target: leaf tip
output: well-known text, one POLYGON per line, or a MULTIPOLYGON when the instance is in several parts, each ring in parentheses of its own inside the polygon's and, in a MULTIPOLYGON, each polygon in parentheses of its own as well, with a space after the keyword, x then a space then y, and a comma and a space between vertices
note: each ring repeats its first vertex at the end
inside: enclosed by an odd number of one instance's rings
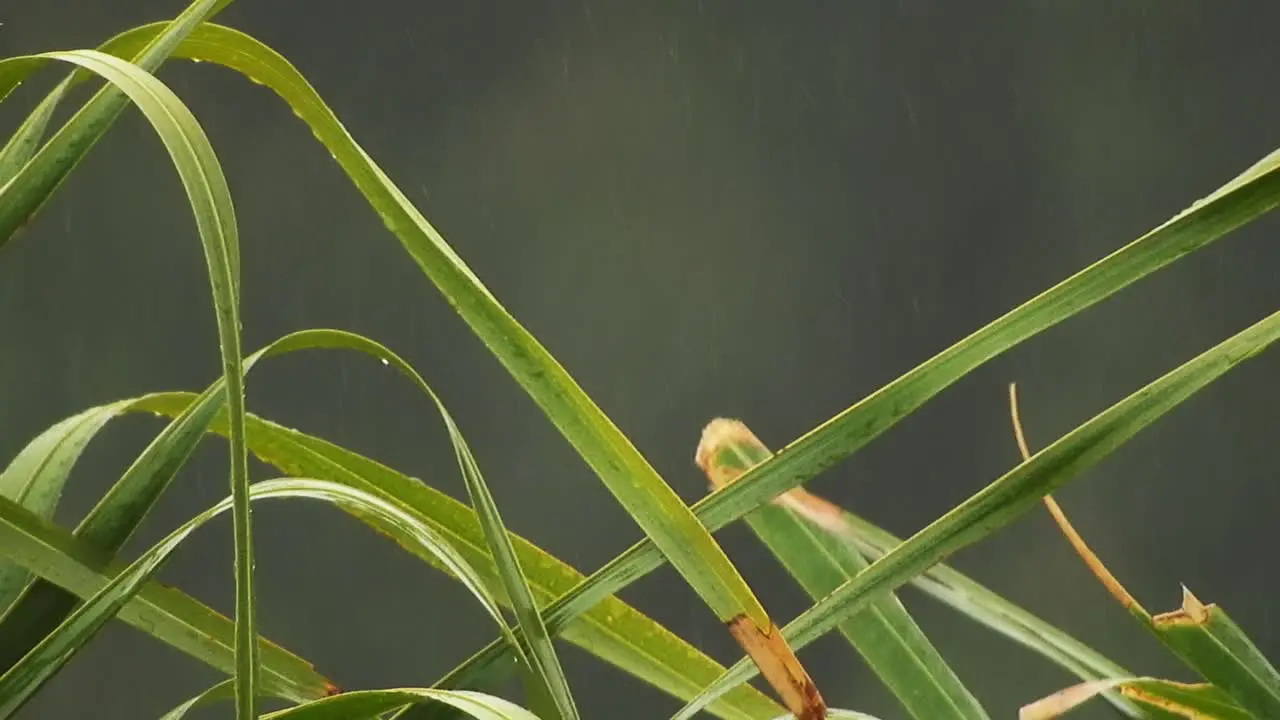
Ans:
POLYGON ((760 628, 745 614, 739 614, 726 623, 731 634, 757 666, 765 679, 778 693, 783 703, 797 720, 827 720, 827 709, 825 703, 816 686, 776 626, 771 623, 767 629, 760 628))

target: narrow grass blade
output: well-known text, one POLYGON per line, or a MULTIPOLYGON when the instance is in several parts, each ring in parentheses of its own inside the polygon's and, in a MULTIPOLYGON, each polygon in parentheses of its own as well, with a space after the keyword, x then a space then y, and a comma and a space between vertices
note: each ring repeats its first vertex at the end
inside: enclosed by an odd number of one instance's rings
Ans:
MULTIPOLYGON (((218 379, 163 430, 89 514, 75 535, 100 550, 113 556, 132 533, 203 437, 218 412, 225 407, 225 379, 218 379)), ((14 663, 65 618, 76 604, 75 596, 44 580, 29 588, 17 605, 0 620, 0 658, 14 663)), ((446 409, 418 374, 398 356, 373 341, 350 333, 322 329, 306 330, 286 335, 245 359, 244 366, 246 374, 260 359, 299 350, 322 348, 355 349, 379 358, 413 379, 416 385, 430 396, 444 416, 456 448, 461 439, 446 409)), ((57 464, 67 471, 85 445, 108 420, 132 408, 133 401, 122 401, 94 409, 59 424, 42 434, 32 445, 68 448, 57 464), (91 419, 87 422, 72 422, 82 417, 91 419)), ((460 452, 470 452, 462 445, 460 452)))
MULTIPOLYGON (((987 714, 892 593, 870 604, 867 610, 840 623, 840 631, 912 716, 919 720, 986 719, 987 714)), ((795 489, 746 516, 746 523, 814 600, 820 599, 866 568, 868 563, 849 541, 839 515, 815 514, 805 502, 805 490, 795 489)), ((730 484, 753 466, 768 460, 772 453, 742 422, 717 418, 705 428, 694 458, 716 490, 730 484)))
MULTIPOLYGON (((1041 497, 1079 475, 1151 423, 1243 361, 1261 352, 1280 336, 1280 311, 1231 337, 1154 382, 1065 435, 921 531, 795 619, 783 632, 796 647, 803 647, 834 627, 839 621, 866 607, 869 601, 901 585, 950 554, 995 532, 1038 503, 1041 497)), ((719 693, 748 679, 753 674, 748 663, 739 662, 675 717, 685 719, 719 693)))
MULTIPOLYGON (((234 629, 231 621, 178 590, 150 583, 120 613, 121 620, 164 641, 179 650, 225 673, 234 674, 234 629)), ((19 525, 21 544, 5 544, 3 553, 38 575, 70 590, 82 598, 90 598, 122 570, 121 565, 109 563, 103 554, 79 541, 65 530, 11 503, 20 510, 8 513, 9 522, 19 525)), ((263 660, 264 692, 296 702, 308 701, 336 693, 337 688, 302 659, 264 639, 259 642, 263 660)))
POLYGON ((265 715, 261 720, 349 720, 353 718, 365 718, 412 703, 441 703, 456 709, 477 720, 540 720, 537 716, 513 703, 491 695, 465 691, 411 688, 352 692, 265 715))
MULTIPOLYGON (((52 518, 71 470, 87 443, 116 412, 114 405, 95 408, 62 421, 40 434, 25 446, 0 475, 0 495, 20 504, 44 519, 52 518)), ((0 608, 8 609, 16 601, 32 577, 25 569, 8 562, 0 562, 0 608)), ((15 657, 5 658, 9 647, 4 641, 3 626, 0 622, 0 671, 7 668, 35 644, 24 647, 15 657)))
MULTIPOLYGON (((137 593, 173 550, 194 531, 235 504, 230 497, 182 526, 101 587, 61 625, 0 678, 0 717, 7 717, 25 701, 137 593)), ((256 483, 251 489, 251 499, 281 498, 322 500, 365 521, 406 548, 429 553, 470 589, 502 629, 507 627, 496 601, 474 569, 434 529, 395 504, 364 491, 336 483, 306 479, 287 479, 256 483)), ((50 561, 49 555, 62 555, 61 550, 46 543, 48 532, 41 529, 41 520, 20 506, 0 498, 0 552, 38 571, 50 561)))
MULTIPOLYGON (((1071 636, 952 568, 939 564, 909 581, 925 594, 1054 662, 1085 680, 1130 676, 1125 669, 1071 636)), ((840 524, 848 531, 847 539, 862 553, 872 559, 878 559, 902 544, 903 540, 854 514, 826 503, 840 518, 840 524)), ((439 685, 446 687, 471 687, 509 656, 506 643, 498 638, 454 670, 439 685)), ((549 630, 554 634, 577 615, 575 599, 582 597, 571 592, 561 596, 544 611, 549 630)), ((1122 697, 1108 694, 1107 699, 1128 717, 1142 717, 1141 710, 1122 697)), ((824 502, 806 491, 800 491, 813 500, 824 502)), ((629 556, 625 555, 613 562, 623 564, 629 556)), ((607 566, 592 578, 609 572, 607 566)), ((423 716, 413 715, 411 720, 423 720, 423 716)), ((733 692, 748 688, 740 685, 733 692)))
MULTIPOLYGON (((1131 675, 1124 668, 1070 635, 947 565, 940 564, 911 579, 910 584, 929 596, 992 630, 1054 662, 1083 680, 1089 681, 1131 675)), ((848 531, 847 538, 860 552, 874 562, 902 544, 903 540, 850 512, 831 506, 840 513, 840 522, 848 531)), ((1108 700, 1128 717, 1141 717, 1140 710, 1119 696, 1108 695, 1108 700)))
MULTIPOLYGON (((784 449, 778 456, 752 470, 733 487, 707 497, 692 506, 696 515, 712 532, 732 523, 777 494, 791 489, 867 443, 974 368, 1037 333, 1081 311, 1274 208, 1280 200, 1280 151, 1272 153, 1235 179, 1163 225, 1000 318, 881 389, 784 449), (815 458, 829 458, 815 465, 815 458)), ((973 616, 1034 649, 1047 654, 1082 677, 1109 662, 1077 642, 1038 621, 957 574, 928 588, 939 599, 969 608, 973 616)), ((553 634, 558 623, 567 622, 662 565, 666 560, 647 538, 629 548, 548 607, 546 619, 553 634)), ((222 31, 211 25, 178 50, 182 56, 209 59, 230 65, 236 61, 222 41, 210 37, 222 31)), ((470 668, 459 668, 455 676, 462 677, 501 657, 502 648, 496 641, 472 659, 470 668)), ((859 520, 863 545, 871 545, 870 536, 881 536, 884 552, 895 543, 873 526, 859 520)), ((1128 674, 1102 671, 1102 677, 1128 674)))
MULTIPOLYGON (((285 472, 336 480, 403 503, 447 536, 484 575, 491 591, 506 599, 486 550, 486 541, 473 513, 446 495, 334 445, 250 417, 248 436, 253 451, 285 472)), ((690 698, 703 685, 720 674, 724 669, 631 607, 611 598, 566 631, 566 638, 634 675, 682 699, 690 698)), ((187 436, 197 426, 203 432, 226 399, 220 379, 199 395, 165 394, 124 401, 86 411, 85 415, 148 411, 176 418, 131 467, 140 467, 149 454, 161 455, 174 445, 164 440, 187 436)), ((430 394, 430 389, 403 359, 371 340, 341 330, 303 330, 284 336, 245 359, 246 374, 262 359, 307 349, 347 349, 366 353, 410 377, 418 388, 430 394)), ((186 603, 178 608, 198 608, 218 622, 203 626, 202 642, 189 642, 190 631, 169 618, 190 619, 190 614, 167 607, 156 617, 148 615, 142 627, 159 638, 220 669, 226 669, 219 639, 230 637, 222 617, 177 592, 174 600, 186 603)), ((56 627, 85 592, 76 590, 65 607, 55 597, 64 590, 53 584, 54 603, 50 613, 49 598, 30 591, 19 608, 32 607, 31 614, 10 613, 0 625, 0 637, 27 636, 33 644, 56 627)), ((515 550, 537 596, 544 604, 581 580, 581 574, 515 535, 515 550)), ((772 716, 777 707, 752 688, 743 688, 712 710, 732 720, 755 720, 772 716)), ((140 502, 128 502, 119 482, 93 512, 109 525, 130 532, 145 511, 140 502)), ((154 496, 160 480, 154 476, 150 484, 139 486, 139 495, 154 496)), ((269 643, 265 665, 268 673, 276 673, 269 643)), ((502 657, 510 658, 511 642, 501 641, 502 657)), ((215 429, 226 434, 225 415, 215 429)), ((307 699, 316 695, 290 696, 291 700, 307 699)))
MULTIPOLYGON (((852 453, 977 366, 1035 334, 1092 305, 1273 208, 1280 200, 1279 154, 1273 153, 1241 176, 1155 230, 1021 306, 891 383, 785 449, 776 459, 753 470, 731 492, 717 493, 695 507, 699 518, 712 530, 733 521, 772 497, 795 486, 852 453)), ((331 151, 350 150, 345 134, 330 131, 339 127, 314 94, 280 59, 287 73, 244 50, 252 41, 226 28, 206 25, 178 51, 185 56, 222 63, 274 88, 308 122, 331 151), (276 73, 272 83, 264 77, 276 73)), ((662 558, 648 538, 591 579, 592 585, 579 589, 567 606, 576 614, 661 563, 662 558)), ((347 170, 367 195, 388 184, 380 173, 369 174, 347 170)), ((118 48, 126 49, 146 39, 157 29, 145 27, 119 39, 118 48)), ((392 218, 384 215, 393 228, 402 230, 392 218)))
MULTIPOLYGON (((161 716, 159 720, 181 720, 186 717, 188 713, 202 707, 227 700, 234 700, 234 678, 216 684, 194 697, 180 704, 161 716)), ((263 695, 259 697, 271 697, 268 695, 263 695)))
POLYGON ((332 331, 311 331, 310 335, 323 334, 329 347, 343 347, 364 352, 395 368, 411 380, 417 388, 432 400, 443 420, 470 496, 503 589, 515 613, 523 633, 520 637, 513 636, 510 645, 524 666, 526 679, 538 683, 532 695, 547 698, 560 720, 577 720, 578 713, 550 636, 542 620, 528 582, 496 505, 470 449, 451 415, 441 399, 409 364, 384 346, 360 336, 332 331))
MULTIPOLYGON (((426 484, 324 440, 247 415, 249 448, 258 458, 285 473, 320 478, 366 490, 402 504, 438 530, 486 579, 501 600, 503 590, 475 513, 465 505, 426 484)), ((547 628, 600 658, 678 698, 687 700, 722 672, 722 666, 617 598, 609 597, 571 621, 562 620, 547 628)), ((542 607, 584 579, 580 573, 514 533, 510 539, 542 607)), ((727 720, 767 720, 778 715, 779 707, 750 686, 738 687, 707 710, 727 720)), ((130 409, 176 417, 198 396, 190 393, 161 393, 137 398, 130 409)), ((443 687, 471 687, 471 682, 510 658, 510 644, 505 640, 482 651, 483 660, 472 665, 458 684, 440 683, 443 687)), ((227 431, 224 417, 218 417, 211 429, 224 436, 227 431)), ((440 567, 431 557, 422 558, 440 567)))
MULTIPOLYGON (((110 556, 118 552, 194 450, 225 398, 224 386, 219 381, 216 391, 211 389, 155 438, 81 523, 75 534, 87 543, 110 556)), ((55 487, 59 492, 82 450, 105 424, 129 408, 129 400, 95 408, 58 423, 32 441, 9 468, 15 470, 25 455, 39 456, 39 464, 17 475, 27 477, 27 486, 45 488, 44 495, 51 495, 55 487)), ((74 595, 43 579, 24 588, 18 587, 21 593, 0 619, 0 668, 9 668, 66 618, 78 602, 74 595)), ((51 517, 52 505, 46 510, 18 501, 44 518, 51 517)))
POLYGON ((1280 675, 1234 621, 1217 605, 1201 603, 1189 590, 1184 588, 1182 608, 1152 617, 1152 627, 1161 640, 1185 663, 1227 694, 1241 706, 1259 718, 1280 717, 1280 675))
POLYGON ((19 127, 0 151, 0 188, 4 187, 32 157, 38 149, 53 113, 72 82, 69 77, 54 88, 19 127))
MULTIPOLYGON (((256 678, 259 668, 253 612, 253 571, 248 492, 247 454, 244 443, 244 398, 238 300, 238 237, 230 195, 224 175, 206 136, 187 107, 166 86, 144 70, 111 55, 96 51, 82 50, 21 57, 0 61, 0 78, 19 79, 46 60, 58 60, 91 71, 118 88, 140 109, 162 140, 185 188, 203 245, 212 291, 231 426, 231 487, 236 506, 234 514, 237 650, 237 718, 256 717, 256 678)), ((0 237, 8 237, 3 230, 10 208, 9 197, 24 194, 26 186, 39 184, 28 173, 48 147, 57 143, 57 136, 0 192, 0 237)))
MULTIPOLYGON (((12 176, 0 178, 0 248, 39 210, 75 166, 105 132, 128 104, 130 98, 115 83, 109 83, 97 93, 37 152, 12 176)), ((168 57, 176 46, 200 23, 211 18, 228 5, 231 0, 196 0, 171 22, 154 24, 154 29, 143 42, 136 44, 125 57, 144 71, 152 72, 168 57)), ((60 92, 89 76, 84 72, 76 72, 57 87, 24 123, 19 145, 9 145, 15 153, 10 159, 16 160, 26 153, 19 147, 39 140, 33 131, 43 122, 39 116, 51 113, 60 92)), ((0 70, 0 99, 4 98, 26 77, 19 65, 9 65, 7 70, 0 70)))
MULTIPOLYGON (((311 87, 284 58, 250 36, 217 27, 186 46, 199 49, 199 57, 230 66, 277 92, 314 131, 410 254, 464 320, 547 415, 618 500, 754 660, 770 670, 764 674, 794 712, 821 717, 822 704, 816 688, 759 603, 717 543, 662 478, 537 340, 525 329, 502 306, 413 205, 351 137, 311 87)), ((123 40, 114 52, 128 46, 123 40)))
POLYGON ((527 674, 542 686, 531 692, 536 698, 543 689, 554 704, 553 708, 561 720, 577 720, 578 713, 562 668, 527 581, 495 503, 480 473, 478 466, 452 420, 441 405, 441 412, 444 416, 458 453, 468 491, 484 532, 488 547, 523 632, 522 640, 528 645, 526 652, 531 665, 527 674))
POLYGON ((1154 717, 1198 718, 1205 720, 1254 720, 1255 716, 1239 707, 1233 700, 1219 689, 1209 684, 1186 684, 1152 678, 1121 678, 1086 682, 1066 689, 1030 704, 1020 709, 1019 720, 1048 720, 1059 717, 1091 700, 1104 692, 1115 691, 1141 705, 1154 717))
POLYGON ((528 583, 494 501, 481 474, 477 463, 458 427, 441 399, 412 367, 400 357, 382 345, 357 335, 329 330, 313 330, 293 334, 270 346, 255 357, 308 347, 323 347, 353 349, 375 357, 408 377, 435 405, 443 420, 483 531, 484 536, 504 591, 517 616, 523 636, 509 635, 511 648, 554 703, 555 708, 563 720, 577 720, 577 710, 550 637, 543 623, 528 583))
POLYGON ((182 720, 190 711, 199 707, 217 702, 234 698, 234 679, 218 683, 196 696, 175 707, 160 718, 160 720, 182 720))

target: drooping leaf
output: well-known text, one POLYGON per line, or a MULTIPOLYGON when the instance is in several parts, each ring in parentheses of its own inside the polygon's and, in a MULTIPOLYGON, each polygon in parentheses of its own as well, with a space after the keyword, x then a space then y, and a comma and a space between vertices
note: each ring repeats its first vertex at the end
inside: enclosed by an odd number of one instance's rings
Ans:
MULTIPOLYGON (((256 457, 287 474, 315 477, 356 487, 402 503, 443 534, 488 582, 500 599, 507 602, 475 514, 470 508, 424 483, 329 442, 268 422, 251 414, 247 416, 249 445, 256 457)), ((689 699, 722 671, 723 667, 619 599, 610 597, 571 622, 560 622, 547 628, 591 653, 678 698, 689 699)), ((510 538, 541 607, 582 581, 583 575, 516 534, 510 538)), ((763 720, 778 715, 778 707, 753 688, 737 688, 707 710, 726 719, 763 720)), ((190 393, 163 393, 139 397, 129 409, 174 416, 182 412, 196 396, 190 393)), ((474 687, 490 670, 510 668, 508 644, 504 640, 501 651, 486 648, 487 655, 476 673, 467 673, 466 682, 442 682, 437 685, 445 688, 474 687)), ((218 417, 211 429, 220 434, 226 434, 225 418, 218 417)))
MULTIPOLYGON (((398 495, 410 509, 419 512, 473 564, 498 597, 505 601, 476 518, 470 508, 419 482, 329 443, 249 416, 249 440, 255 454, 284 471, 323 477, 374 492, 388 498, 398 495)), ((687 699, 724 668, 621 601, 612 598, 563 630, 566 639, 675 696, 687 699)), ((179 592, 150 584, 123 612, 120 618, 223 671, 231 670, 231 628, 228 620, 179 592)), ((56 526, 45 526, 41 539, 50 550, 43 557, 43 575, 85 598, 104 582, 105 560, 56 526)), ((333 692, 332 686, 300 660, 263 640, 265 690, 299 702, 333 692)), ((516 535, 511 539, 542 605, 582 579, 582 575, 516 535)), ((743 687, 712 708, 716 715, 736 720, 762 720, 776 715, 776 707, 754 689, 743 687)), ((204 397, 185 392, 143 397, 128 404, 127 410, 178 416, 204 397)), ((213 429, 225 435, 225 417, 219 417, 213 429)), ((328 335, 308 332, 314 340, 328 335)))
POLYGON ((52 115, 71 83, 69 77, 54 88, 19 127, 0 151, 0 188, 4 187, 31 158, 38 149, 52 115))
MULTIPOLYGON (((0 717, 6 717, 23 704, 32 694, 129 602, 181 542, 202 525, 234 506, 234 498, 228 498, 184 524, 122 571, 106 581, 52 633, 0 678, 0 717)), ((431 555, 466 585, 500 626, 506 628, 500 609, 475 570, 434 528, 393 502, 356 488, 328 481, 294 478, 256 483, 251 489, 251 499, 285 498, 322 500, 370 524, 405 547, 431 555)), ((69 556, 47 541, 51 533, 47 523, 13 502, 0 498, 0 552, 36 571, 46 575, 49 563, 64 562, 69 556)))
POLYGON ((234 678, 216 684, 201 693, 178 705, 162 716, 159 720, 181 720, 186 717, 189 712, 198 708, 228 700, 234 700, 234 678))
MULTIPOLYGON (((770 670, 765 677, 794 712, 820 713, 822 705, 817 689, 764 610, 715 540, 633 445, 549 353, 493 296, 435 229, 354 140, 301 75, 284 58, 250 36, 206 24, 204 33, 183 45, 194 57, 227 65, 277 92, 306 122, 444 297, 533 399, 661 551, 723 623, 747 653, 770 670)), ((142 29, 108 44, 109 50, 127 55, 130 38, 139 42, 149 31, 142 29)))
MULTIPOLYGON (((18 81, 48 59, 65 62, 103 77, 138 107, 160 137, 177 170, 193 212, 204 251, 212 292, 230 420, 231 489, 235 503, 234 519, 236 599, 237 717, 244 719, 256 717, 256 686, 259 664, 254 623, 253 571, 248 485, 247 454, 244 442, 244 395, 240 345, 238 239, 234 213, 226 181, 210 143, 189 109, 162 83, 140 67, 100 51, 80 50, 19 57, 0 61, 0 83, 18 81)), ((5 230, 23 208, 32 211, 57 184, 57 164, 42 172, 39 158, 67 132, 66 127, 0 190, 0 239, 10 236, 5 230), (45 187, 44 195, 32 196, 32 186, 45 187), (45 179, 52 184, 40 186, 45 179)), ((214 3, 200 0, 179 21, 197 23, 214 3)), ((175 44, 181 37, 165 40, 175 44)))
MULTIPOLYGON (((89 72, 77 70, 53 90, 27 119, 5 149, 5 175, 0 175, 0 248, 44 205, 71 171, 110 127, 128 105, 130 98, 115 84, 109 83, 97 93, 42 148, 35 150, 52 111, 66 90, 91 76, 89 72)), ((202 22, 210 19, 228 5, 231 0, 196 0, 172 22, 152 24, 146 36, 122 56, 145 71, 152 72, 162 64, 185 37, 202 22)), ((31 71, 23 66, 39 64, 17 62, 0 68, 0 100, 4 99, 31 71)), ((233 264, 238 268, 238 256, 233 264)))
POLYGON ((494 558, 498 575, 516 613, 523 636, 518 640, 528 645, 524 652, 527 668, 525 675, 532 687, 529 692, 532 697, 551 700, 550 708, 562 720, 577 720, 578 713, 563 670, 507 531, 477 464, 456 426, 437 398, 438 404, 453 440, 469 494, 483 530, 490 555, 494 558))
MULTIPOLYGON (((1280 197, 1279 155, 1273 153, 1237 179, 1150 233, 1026 303, 888 385, 782 451, 776 459, 753 470, 733 492, 714 495, 693 508, 710 530, 726 525, 778 493, 795 486, 859 448, 975 367, 1039 332, 1103 300, 1128 285, 1203 246, 1274 207, 1280 197)), ((305 118, 326 115, 312 92, 294 91, 283 78, 263 79, 272 69, 271 64, 247 60, 242 35, 209 24, 178 51, 184 56, 224 63, 274 88, 305 118)), ((647 538, 596 574, 552 609, 563 618, 574 617, 662 563, 664 559, 647 538)), ((116 47, 127 49, 156 31, 146 26, 118 39, 116 47)), ((363 188, 384 178, 353 174, 353 179, 363 188)), ((321 140, 334 150, 334 138, 321 133, 321 140)))
MULTIPOLYGON (((90 439, 116 414, 118 404, 95 408, 57 423, 28 443, 0 475, 0 495, 25 507, 42 518, 52 519, 71 470, 90 439)), ((22 567, 0 561, 0 608, 9 609, 30 580, 30 574, 22 567)), ((0 671, 6 669, 35 644, 21 647, 7 645, 0 622, 0 671)))
POLYGON ((350 692, 265 715, 261 720, 348 720, 352 718, 365 718, 412 703, 441 703, 456 709, 477 720, 541 720, 536 716, 513 703, 491 695, 467 691, 453 691, 434 689, 407 688, 402 689, 350 692))
POLYGON ((161 717, 160 720, 181 720, 193 709, 209 704, 234 698, 234 680, 227 680, 214 685, 198 695, 178 705, 161 717))

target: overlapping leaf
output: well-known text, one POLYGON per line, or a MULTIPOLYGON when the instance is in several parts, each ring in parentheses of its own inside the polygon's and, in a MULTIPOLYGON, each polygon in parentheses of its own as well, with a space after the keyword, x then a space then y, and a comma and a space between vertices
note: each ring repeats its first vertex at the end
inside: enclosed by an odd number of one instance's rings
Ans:
MULTIPOLYGON (((873 599, 891 591, 954 552, 997 531, 1039 502, 1041 497, 1074 478, 1106 456, 1151 423, 1243 361, 1259 353, 1280 337, 1280 311, 1235 335, 1154 382, 1059 439, 903 543, 788 624, 784 632, 797 647, 803 647, 832 629, 839 621, 864 608, 873 599)), ((752 676, 749 663, 739 662, 675 717, 688 718, 708 700, 752 676)))
MULTIPOLYGON (((84 50, 19 57, 0 61, 0 96, 46 60, 60 60, 104 77, 139 108, 160 137, 177 170, 193 212, 206 259, 212 292, 230 420, 231 489, 235 503, 234 519, 236 599, 237 717, 250 718, 256 716, 257 636, 254 626, 253 571, 248 485, 247 454, 244 443, 244 396, 240 346, 238 238, 229 190, 210 143, 191 112, 165 85, 136 65, 97 51, 84 50)), ((0 190, 0 238, 7 238, 24 207, 31 211, 55 188, 75 160, 41 165, 41 158, 68 133, 65 127, 0 190)), ((180 21, 187 24, 197 23, 216 3, 199 0, 180 21)), ((165 42, 176 42, 181 36, 162 37, 165 42)))

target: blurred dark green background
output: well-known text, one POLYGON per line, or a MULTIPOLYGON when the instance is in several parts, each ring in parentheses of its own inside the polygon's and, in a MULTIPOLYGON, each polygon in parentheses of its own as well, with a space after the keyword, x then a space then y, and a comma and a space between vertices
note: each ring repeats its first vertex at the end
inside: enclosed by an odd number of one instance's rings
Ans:
MULTIPOLYGON (((1152 228, 1280 144, 1276 3, 1164 2, 328 2, 239 1, 218 19, 260 37, 292 60, 370 152, 520 320, 543 341, 689 502, 706 488, 690 458, 703 423, 715 415, 738 416, 779 447, 1008 309, 1152 228)), ((221 68, 174 62, 159 73, 193 109, 210 135, 231 182, 242 233, 246 347, 255 348, 290 330, 324 325, 366 333, 403 353, 439 388, 470 440, 511 527, 588 573, 640 537, 639 530, 441 299, 307 130, 274 95, 221 68)), ((45 426, 91 405, 153 390, 201 389, 218 373, 216 338, 201 251, 175 174, 153 132, 130 110, 0 261, 0 457, 8 458, 45 426)), ((1038 447, 1280 304, 1276 218, 1266 218, 987 364, 809 488, 907 535, 994 479, 1017 460, 1006 417, 1006 382, 1019 381, 1030 442, 1038 447)), ((1225 606, 1268 654, 1280 656, 1274 565, 1279 358, 1274 349, 1215 384, 1058 495, 1089 541, 1151 610, 1175 608, 1181 583, 1225 606)), ((255 512, 262 629, 347 688, 429 684, 492 637, 490 622, 462 589, 335 510, 273 502, 255 512)), ((251 410, 366 453, 465 499, 438 417, 407 384, 362 357, 313 353, 266 362, 248 383, 251 410)), ((956 565, 1143 674, 1181 674, 1088 576, 1041 511, 954 559, 956 565)), ((216 680, 213 672, 123 625, 112 625, 26 709, 23 718, 151 718, 216 680)), ((903 598, 976 694, 998 718, 1072 680, 1041 660, 908 590, 903 598)), ((0 54, 94 46, 119 29, 176 15, 182 0, 7 0, 0 7, 0 54)), ((666 718, 678 703, 569 646, 563 656, 585 718, 666 718)), ((739 656, 710 613, 668 568, 626 590, 623 597, 722 661, 739 656)), ((802 653, 830 703, 898 719, 903 713, 841 640, 833 635, 802 653)), ((78 466, 59 521, 74 523, 161 425, 136 417, 111 428, 78 466)), ((226 493, 225 444, 210 440, 130 547, 133 554, 226 493)), ((230 519, 192 539, 162 576, 227 613, 232 609, 230 519)), ((790 620, 808 601, 742 526, 718 535, 775 616, 790 620)), ((8 133, 59 75, 47 70, 0 108, 8 133)), ((1111 717, 1099 706, 1079 717, 1111 717)))

